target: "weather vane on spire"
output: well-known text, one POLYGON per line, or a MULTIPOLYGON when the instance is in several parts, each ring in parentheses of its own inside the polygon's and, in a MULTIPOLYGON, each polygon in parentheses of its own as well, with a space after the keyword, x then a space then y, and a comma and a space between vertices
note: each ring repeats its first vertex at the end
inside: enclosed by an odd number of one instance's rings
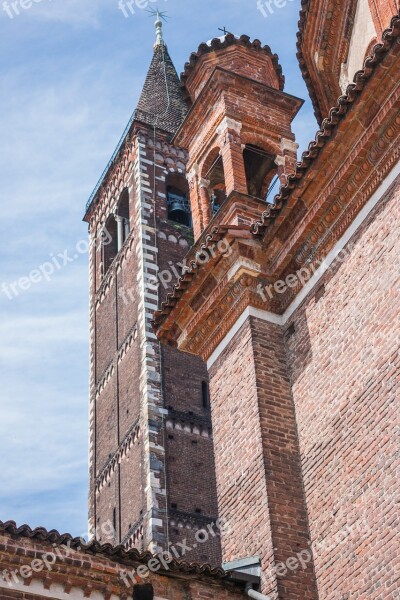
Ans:
POLYGON ((166 23, 168 17, 166 11, 161 11, 157 8, 158 9, 148 9, 147 11, 151 16, 155 16, 156 18, 155 24, 157 37, 156 42, 156 46, 164 43, 162 27, 163 23, 162 24, 163 19, 166 23))

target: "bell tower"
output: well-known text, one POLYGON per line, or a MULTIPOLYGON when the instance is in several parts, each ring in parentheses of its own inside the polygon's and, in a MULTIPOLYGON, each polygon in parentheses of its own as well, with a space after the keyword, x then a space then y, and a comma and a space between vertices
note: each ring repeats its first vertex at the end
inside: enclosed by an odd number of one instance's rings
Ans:
POLYGON ((114 543, 155 552, 185 540, 191 551, 183 557, 189 561, 220 563, 219 537, 213 534, 201 544, 195 544, 195 534, 217 520, 216 484, 206 365, 200 359, 160 345, 152 330, 151 322, 154 312, 165 298, 171 283, 181 271, 184 257, 193 241, 192 222, 186 173, 187 152, 170 141, 188 112, 188 104, 183 95, 179 80, 163 37, 161 16, 157 14, 154 53, 138 105, 100 181, 88 202, 85 219, 89 226, 91 246, 90 263, 90 333, 91 337, 90 418, 90 484, 89 511, 90 527, 101 541, 101 524, 111 521, 114 529, 114 543))
POLYGON ((229 33, 222 39, 216 39, 199 47, 198 57, 187 63, 183 78, 187 95, 193 103, 192 109, 175 137, 175 143, 187 148, 189 153, 188 171, 191 191, 190 195, 196 240, 200 236, 224 201, 234 193, 246 196, 246 210, 240 210, 237 202, 232 203, 231 212, 227 218, 230 224, 250 223, 264 207, 265 201, 279 181, 284 184, 288 175, 294 171, 298 147, 291 129, 291 123, 302 104, 301 100, 283 92, 284 78, 276 55, 272 54, 268 46, 262 47, 259 41, 250 42, 248 36, 241 36, 240 41, 229 33))

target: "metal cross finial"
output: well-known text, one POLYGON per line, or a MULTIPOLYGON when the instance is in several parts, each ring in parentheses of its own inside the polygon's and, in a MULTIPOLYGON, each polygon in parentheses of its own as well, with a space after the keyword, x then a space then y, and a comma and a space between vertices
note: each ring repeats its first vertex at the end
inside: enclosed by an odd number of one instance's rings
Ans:
POLYGON ((229 31, 228 32, 224 26, 223 30, 222 28, 218 28, 218 30, 224 33, 224 35, 226 35, 230 32, 229 31))

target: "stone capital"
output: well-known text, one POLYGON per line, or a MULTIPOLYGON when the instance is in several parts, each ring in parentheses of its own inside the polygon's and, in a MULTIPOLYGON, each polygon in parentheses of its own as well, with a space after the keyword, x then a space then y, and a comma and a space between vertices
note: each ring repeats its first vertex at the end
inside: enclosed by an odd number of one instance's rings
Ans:
POLYGON ((192 167, 187 173, 187 178, 189 182, 199 176, 200 168, 198 164, 196 162, 192 167))
POLYGON ((220 124, 217 128, 216 132, 220 135, 228 131, 228 130, 232 130, 236 132, 239 135, 242 129, 242 123, 233 119, 229 117, 224 117, 220 124))
POLYGON ((207 188, 207 190, 210 186, 211 181, 203 178, 200 178, 199 181, 199 187, 202 188, 207 188))
POLYGON ((277 157, 276 155, 275 161, 274 161, 277 166, 285 166, 286 162, 285 156, 279 155, 277 157))
POLYGON ((297 153, 299 146, 295 141, 285 138, 281 138, 281 148, 282 152, 288 151, 292 152, 297 155, 297 153))
POLYGON ((228 272, 227 277, 230 282, 232 280, 236 282, 239 279, 244 275, 250 276, 256 278, 261 272, 261 268, 260 264, 245 257, 239 257, 228 272))

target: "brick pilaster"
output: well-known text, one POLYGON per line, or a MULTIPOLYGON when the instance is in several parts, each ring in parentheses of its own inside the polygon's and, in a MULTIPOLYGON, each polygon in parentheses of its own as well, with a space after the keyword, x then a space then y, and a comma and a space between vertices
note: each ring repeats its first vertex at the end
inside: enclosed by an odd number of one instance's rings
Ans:
POLYGON ((303 490, 294 410, 286 363, 283 333, 280 326, 250 317, 210 369, 212 413, 216 453, 217 486, 220 516, 229 522, 230 534, 222 537, 223 559, 227 561, 258 555, 262 564, 262 592, 269 595, 275 600, 315 600, 316 594, 303 490), (304 570, 299 562, 299 553, 308 558, 304 570))

